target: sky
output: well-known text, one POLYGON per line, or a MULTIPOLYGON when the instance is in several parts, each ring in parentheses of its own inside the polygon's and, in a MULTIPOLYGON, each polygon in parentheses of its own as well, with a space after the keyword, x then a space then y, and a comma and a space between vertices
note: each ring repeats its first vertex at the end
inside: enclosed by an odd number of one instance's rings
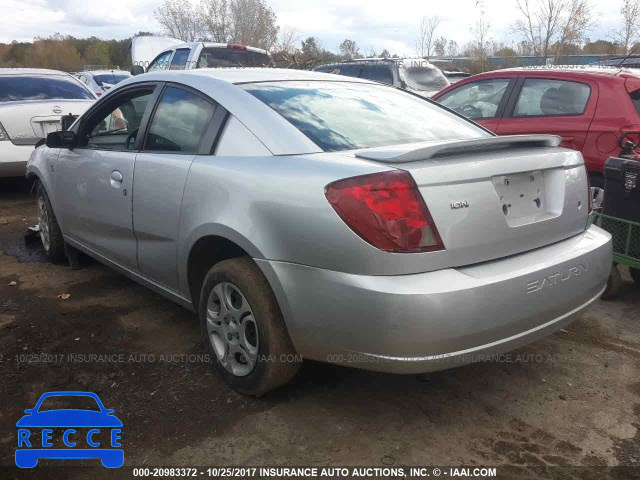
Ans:
MULTIPOLYGON (((354 39, 364 54, 384 49, 400 55, 411 55, 415 53, 415 45, 421 17, 436 15, 443 19, 436 35, 456 40, 461 47, 474 38, 472 32, 479 10, 476 0, 450 0, 446 1, 410 0, 267 0, 275 12, 281 28, 295 28, 300 40, 313 36, 317 37, 324 48, 335 51, 344 38, 354 39)), ((21 41, 32 41, 34 37, 45 37, 57 33, 79 37, 97 36, 104 39, 129 37, 139 31, 162 32, 152 13, 163 0, 109 0, 102 2, 87 0, 0 0, 0 42, 21 41)), ((484 8, 491 27, 490 36, 496 41, 509 45, 518 40, 511 32, 511 26, 518 17, 515 0, 484 0, 484 8)), ((592 39, 610 39, 611 33, 620 23, 619 0, 591 0, 593 17, 597 22, 587 36, 592 39)))

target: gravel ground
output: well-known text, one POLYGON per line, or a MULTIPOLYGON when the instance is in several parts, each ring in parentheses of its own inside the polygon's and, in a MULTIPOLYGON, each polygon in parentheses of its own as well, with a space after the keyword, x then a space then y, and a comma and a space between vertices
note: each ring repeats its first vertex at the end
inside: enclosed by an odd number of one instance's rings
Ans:
MULTIPOLYGON (((31 408, 42 393, 55 390, 86 390, 96 392, 124 423, 125 465, 311 465, 321 467, 333 465, 432 465, 627 466, 627 472, 640 472, 640 294, 626 274, 623 292, 618 301, 599 302, 566 330, 512 353, 509 361, 477 364, 422 376, 385 375, 310 362, 305 364, 293 383, 261 400, 237 395, 218 380, 205 360, 195 315, 93 261, 80 270, 47 263, 39 245, 25 246, 23 239, 27 226, 36 223, 35 203, 25 183, 1 181, 0 186, 0 425, 0 466, 13 466, 17 422, 25 408, 31 408)), ((43 461, 33 471, 1 470, 9 478, 87 478, 114 478, 112 469, 45 468, 55 461, 43 461)), ((564 471, 565 478, 587 478, 590 470, 564 471)), ((99 465, 99 461, 85 461, 86 466, 99 465)))

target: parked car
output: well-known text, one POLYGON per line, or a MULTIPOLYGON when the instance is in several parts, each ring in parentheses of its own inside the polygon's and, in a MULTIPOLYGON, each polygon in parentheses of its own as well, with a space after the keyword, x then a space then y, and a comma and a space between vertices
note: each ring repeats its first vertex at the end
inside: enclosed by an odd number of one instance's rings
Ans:
POLYGON ((35 144, 49 133, 59 129, 61 116, 66 114, 79 115, 95 102, 95 96, 74 77, 61 71, 38 69, 0 68, 0 177, 24 176, 26 164, 35 144))
POLYGON ((316 71, 366 79, 408 90, 426 97, 430 97, 450 84, 447 78, 439 68, 424 59, 418 58, 393 59, 379 58, 365 58, 318 66, 312 70, 316 71))
POLYGON ((178 70, 202 68, 237 67, 267 67, 271 65, 271 58, 266 50, 238 44, 233 44, 206 42, 184 43, 180 40, 164 37, 142 36, 133 38, 131 49, 133 66, 131 70, 132 75, 161 70, 178 70))
POLYGON ((473 120, 499 135, 522 134, 553 134, 562 136, 561 146, 581 151, 590 174, 592 186, 603 187, 603 166, 607 158, 619 152, 618 140, 627 131, 640 129, 640 77, 628 71, 612 69, 550 68, 522 68, 495 71, 481 74, 462 80, 434 95, 433 99, 445 106, 473 120))
POLYGON ((68 131, 49 134, 46 144, 33 152, 27 174, 38 179, 37 199, 41 239, 50 260, 65 260, 65 248, 86 253, 199 314, 204 343, 223 379, 240 392, 259 395, 290 380, 303 358, 395 373, 415 373, 448 368, 522 346, 564 327, 602 294, 611 266, 611 235, 590 224, 587 176, 581 153, 557 147, 560 138, 547 136, 495 136, 462 117, 404 91, 360 79, 307 71, 271 69, 205 69, 153 72, 124 81, 87 111, 68 131), (108 129, 115 111, 123 114, 127 128, 108 129))
POLYGON ((74 75, 98 97, 99 97, 105 93, 113 86, 131 76, 130 72, 119 70, 95 70, 93 71, 85 71, 73 73, 74 75))
POLYGON ((456 83, 462 79, 467 78, 471 76, 469 73, 467 73, 460 71, 448 71, 444 70, 442 71, 446 78, 449 80, 450 84, 456 83))

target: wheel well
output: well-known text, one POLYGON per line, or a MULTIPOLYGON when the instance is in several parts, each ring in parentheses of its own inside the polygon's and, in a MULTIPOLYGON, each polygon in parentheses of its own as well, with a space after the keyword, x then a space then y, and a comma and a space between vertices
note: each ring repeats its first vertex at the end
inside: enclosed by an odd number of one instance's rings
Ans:
POLYGON ((192 247, 189 255, 187 275, 189 288, 193 307, 198 310, 200 292, 205 276, 212 266, 223 260, 239 257, 248 256, 247 252, 235 243, 223 237, 215 236, 207 236, 199 239, 192 247))

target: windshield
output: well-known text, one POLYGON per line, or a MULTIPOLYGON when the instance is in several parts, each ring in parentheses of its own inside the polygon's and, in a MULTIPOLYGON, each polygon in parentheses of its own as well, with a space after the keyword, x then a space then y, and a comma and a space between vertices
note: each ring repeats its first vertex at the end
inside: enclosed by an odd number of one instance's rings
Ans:
POLYGON ((0 76, 0 102, 32 100, 63 99, 96 99, 89 91, 73 78, 60 75, 32 76, 13 75, 0 76))
POLYGON ((490 135, 475 125, 422 98, 386 86, 360 83, 317 81, 292 81, 288 82, 270 82, 242 85, 243 88, 280 114, 326 152, 426 141, 477 138, 485 137, 490 135))
POLYGON ((109 87, 114 85, 130 77, 130 75, 126 74, 119 74, 109 73, 107 74, 94 75, 94 79, 97 84, 101 87, 109 87))
POLYGON ((197 68, 237 67, 266 67, 271 65, 270 57, 264 53, 246 50, 225 48, 208 47, 203 49, 198 60, 197 68))
POLYGON ((403 79, 409 88, 422 91, 438 91, 448 86, 450 83, 440 69, 435 67, 424 60, 414 60, 405 61, 400 64, 400 74, 403 79))
POLYGON ((97 411, 102 411, 94 398, 90 396, 80 395, 56 395, 47 397, 44 399, 38 410, 39 412, 63 409, 73 409, 97 411))

